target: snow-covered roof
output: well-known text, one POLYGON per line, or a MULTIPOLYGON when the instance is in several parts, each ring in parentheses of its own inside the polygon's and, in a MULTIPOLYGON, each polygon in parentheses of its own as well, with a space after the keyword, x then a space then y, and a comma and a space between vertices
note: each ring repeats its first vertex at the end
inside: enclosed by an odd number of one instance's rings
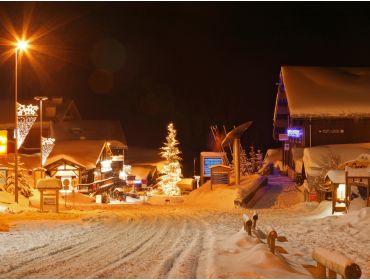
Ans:
POLYGON ((288 102, 290 116, 294 118, 309 117, 370 117, 370 68, 360 67, 310 67, 282 66, 281 70, 282 78, 288 102))
POLYGON ((99 157, 101 150, 104 145, 105 141, 103 140, 72 140, 68 141, 56 141, 55 146, 52 152, 48 158, 45 165, 47 166, 59 160, 64 159, 87 169, 92 169, 96 167, 96 163, 99 157))
POLYGON ((329 161, 332 156, 338 156, 340 160, 340 163, 346 162, 352 160, 356 158, 362 154, 370 154, 370 143, 356 143, 354 144, 344 144, 326 145, 313 147, 304 149, 303 162, 304 160, 305 171, 307 175, 317 175, 324 163, 329 161))
POLYGON ((334 183, 334 184, 338 184, 345 183, 345 171, 343 170, 329 170, 326 175, 326 177, 328 177, 330 181, 334 183))
POLYGON ((62 187, 61 180, 53 178, 42 178, 44 179, 39 179, 37 182, 36 188, 40 188, 55 189, 62 189, 62 187))

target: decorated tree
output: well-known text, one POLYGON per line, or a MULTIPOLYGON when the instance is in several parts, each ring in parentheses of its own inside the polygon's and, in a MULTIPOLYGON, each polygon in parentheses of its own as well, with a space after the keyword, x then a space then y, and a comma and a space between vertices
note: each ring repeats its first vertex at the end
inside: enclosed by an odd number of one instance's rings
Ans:
POLYGON ((177 184, 181 179, 182 176, 181 171, 180 159, 179 154, 181 153, 178 147, 179 142, 176 139, 176 129, 175 131, 174 126, 171 122, 167 128, 168 130, 168 134, 166 138, 166 142, 164 143, 164 147, 161 148, 161 156, 166 160, 166 164, 164 166, 162 171, 163 175, 159 179, 159 187, 163 192, 165 194, 171 196, 180 195, 181 192, 177 184))

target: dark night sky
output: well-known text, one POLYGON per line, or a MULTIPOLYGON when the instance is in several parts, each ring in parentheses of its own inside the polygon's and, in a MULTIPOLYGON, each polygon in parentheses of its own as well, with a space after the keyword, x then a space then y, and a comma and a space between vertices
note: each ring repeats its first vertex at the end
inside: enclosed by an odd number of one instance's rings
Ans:
MULTIPOLYGON (((370 65, 370 5, 366 3, 313 3, 189 2, 185 3, 177 2, 135 2, 39 2, 35 3, 0 3, 1 18, 8 16, 17 30, 21 30, 23 15, 33 9, 30 33, 49 26, 57 27, 34 43, 45 45, 50 54, 33 54, 43 68, 33 71, 27 59, 23 60, 20 98, 32 97, 36 95, 63 95, 75 99, 84 119, 120 119, 130 146, 160 147, 166 135, 166 124, 172 120, 177 127, 187 176, 192 175, 192 159, 205 149, 209 140, 209 125, 224 124, 229 128, 251 119, 255 122, 242 140, 245 146, 252 144, 263 149, 276 145, 272 139, 272 122, 276 84, 281 65, 359 66, 370 65)), ((12 98, 12 60, 0 64, 0 98, 12 98)), ((0 37, 9 37, 2 26, 0 37)), ((8 48, 0 45, 0 51, 4 53, 8 48)))

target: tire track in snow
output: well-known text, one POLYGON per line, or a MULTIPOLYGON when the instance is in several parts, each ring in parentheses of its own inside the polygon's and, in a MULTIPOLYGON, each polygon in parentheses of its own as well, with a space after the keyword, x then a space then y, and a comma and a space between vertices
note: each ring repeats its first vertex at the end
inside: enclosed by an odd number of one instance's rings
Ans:
MULTIPOLYGON (((153 247, 157 244, 164 244, 160 241, 166 241, 162 239, 170 236, 168 234, 171 228, 171 224, 167 220, 161 221, 163 219, 159 219, 159 224, 158 222, 151 226, 148 230, 144 231, 144 233, 149 232, 153 232, 148 236, 144 242, 135 246, 135 250, 133 250, 120 256, 114 261, 108 265, 96 271, 92 274, 86 278, 117 278, 128 277, 130 273, 128 270, 132 264, 136 265, 135 262, 130 262, 133 258, 140 259, 138 256, 145 255, 149 252, 152 252, 153 247), (153 231, 153 229, 157 229, 160 225, 159 231, 153 231)), ((144 221, 140 221, 140 223, 146 223, 145 219, 144 221)), ((136 272, 138 269, 136 266, 135 268, 136 272)), ((148 269, 147 267, 144 269, 148 269)))
MULTIPOLYGON (((99 231, 94 231, 88 232, 83 240, 78 239, 72 239, 75 241, 72 246, 70 245, 66 245, 64 240, 60 240, 47 248, 47 250, 37 252, 31 256, 22 260, 17 266, 12 268, 8 273, 3 275, 13 278, 18 278, 34 276, 36 278, 42 276, 43 274, 50 275, 51 270, 56 277, 60 277, 63 271, 60 269, 63 265, 63 269, 67 263, 67 262, 102 246, 102 242, 95 243, 90 241, 99 236, 103 236, 107 231, 106 227, 103 226, 99 231)), ((133 225, 126 223, 127 228, 125 227, 126 231, 134 230, 134 232, 138 231, 138 228, 132 228, 133 225)), ((114 224, 119 228, 122 226, 118 222, 114 224)), ((108 238, 115 238, 116 234, 111 236, 108 238)))

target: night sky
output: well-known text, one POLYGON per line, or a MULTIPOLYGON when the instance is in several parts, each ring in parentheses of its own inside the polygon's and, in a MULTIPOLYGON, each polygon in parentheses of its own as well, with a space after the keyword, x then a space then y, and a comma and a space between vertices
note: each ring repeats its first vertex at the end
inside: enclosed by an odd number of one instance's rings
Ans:
MULTIPOLYGON (((210 125, 225 125, 229 129, 246 121, 255 121, 242 140, 244 146, 251 145, 264 150, 279 145, 272 140, 272 121, 280 65, 352 66, 370 66, 370 5, 366 3, 316 3, 186 2, 135 2, 49 2, 27 3, 0 3, 2 25, 0 34, 1 38, 11 38, 5 29, 7 17, 20 35, 26 15, 31 15, 29 34, 46 30, 45 34, 33 43, 43 47, 43 53, 33 52, 33 58, 41 66, 34 69, 28 59, 22 59, 20 98, 31 98, 36 95, 61 95, 75 99, 84 119, 120 119, 130 146, 159 148, 166 137, 166 123, 173 121, 178 130, 178 136, 184 160, 184 176, 191 176, 193 171, 192 160, 210 145, 210 125)), ((13 59, 0 63, 0 98, 13 98, 13 59)), ((9 50, 9 46, 1 45, 1 53, 9 50)))

